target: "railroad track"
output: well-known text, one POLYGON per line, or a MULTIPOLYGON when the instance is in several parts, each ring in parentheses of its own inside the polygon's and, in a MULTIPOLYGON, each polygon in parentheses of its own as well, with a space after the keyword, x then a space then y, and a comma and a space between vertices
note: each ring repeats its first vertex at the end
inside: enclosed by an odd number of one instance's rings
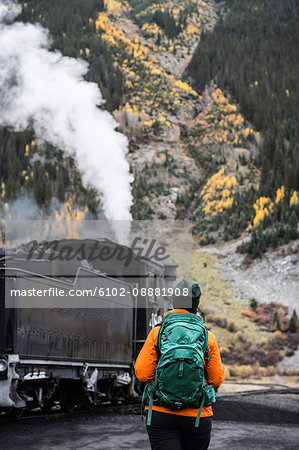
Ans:
POLYGON ((299 394, 299 387, 292 387, 278 384, 274 385, 265 384, 261 383, 233 383, 226 382, 226 385, 230 384, 233 385, 241 385, 239 386, 245 385, 249 387, 249 388, 243 391, 225 392, 219 392, 216 397, 223 399, 231 397, 240 396, 246 396, 262 394, 270 395, 277 394, 299 394), (253 387, 258 387, 260 388, 250 389, 251 385, 253 387))
MULTIPOLYGON (((58 405, 57 408, 53 407, 51 411, 46 413, 39 409, 31 411, 24 411, 23 415, 10 417, 4 413, 0 414, 0 423, 15 420, 22 420, 22 421, 39 419, 44 420, 56 419, 68 417, 72 418, 83 414, 86 415, 90 414, 93 415, 136 415, 141 414, 141 398, 135 398, 130 401, 116 404, 111 402, 107 402, 97 405, 92 408, 77 407, 71 412, 62 411, 58 405)), ((232 392, 220 392, 216 395, 219 401, 233 400, 235 396, 238 397, 257 395, 294 394, 299 395, 299 388, 292 388, 282 385, 276 385, 269 387, 269 385, 264 384, 260 384, 261 388, 252 390, 232 392)), ((258 384, 252 383, 245 383, 243 384, 256 386, 258 384)))
POLYGON ((15 415, 10 416, 4 413, 0 414, 0 423, 15 420, 20 420, 24 421, 29 420, 42 419, 46 420, 54 418, 56 419, 68 417, 73 417, 84 414, 103 415, 114 415, 141 414, 141 399, 135 399, 130 402, 116 404, 109 402, 98 405, 92 408, 88 408, 76 407, 72 412, 62 411, 58 406, 57 409, 54 406, 51 411, 46 413, 39 409, 31 411, 23 411, 23 414, 19 416, 15 415))

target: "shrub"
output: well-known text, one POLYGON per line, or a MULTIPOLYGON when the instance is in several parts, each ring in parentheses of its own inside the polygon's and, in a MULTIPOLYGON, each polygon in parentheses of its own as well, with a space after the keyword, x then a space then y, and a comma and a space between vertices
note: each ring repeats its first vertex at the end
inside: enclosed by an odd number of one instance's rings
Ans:
POLYGON ((236 377, 237 375, 237 371, 236 373, 235 367, 230 367, 229 369, 230 373, 230 377, 236 377))
POLYGON ((276 370, 275 366, 269 366, 265 369, 267 370, 266 375, 269 376, 274 376, 276 374, 276 370))
POLYGON ((256 317, 256 313, 254 311, 250 310, 244 310, 240 313, 246 317, 250 318, 251 319, 255 318, 256 317))
POLYGON ((222 328, 226 328, 227 326, 227 319, 225 317, 218 315, 217 315, 210 319, 210 320, 218 326, 222 328))
POLYGON ((225 359, 228 355, 229 357, 230 351, 230 349, 228 347, 224 346, 222 346, 220 350, 221 357, 225 359))
POLYGON ((259 312, 259 314, 255 316, 254 321, 260 325, 269 326, 270 321, 270 317, 269 314, 265 313, 259 312))
POLYGON ((243 333, 240 331, 238 331, 235 335, 235 342, 240 342, 244 343, 246 342, 246 338, 245 340, 243 333))
POLYGON ((236 332, 237 331, 237 327, 234 321, 233 320, 229 320, 227 324, 227 327, 228 331, 232 332, 236 332))
POLYGON ((280 330, 276 330, 274 334, 275 338, 279 338, 277 339, 281 338, 282 334, 280 330))
POLYGON ((264 367, 260 367, 259 370, 259 374, 261 377, 265 377, 267 374, 267 369, 264 367))
POLYGON ((249 365, 242 365, 235 368, 238 377, 243 378, 248 378, 250 375, 252 371, 252 367, 249 365))
POLYGON ((258 344, 263 347, 266 346, 267 346, 268 342, 267 338, 263 337, 259 340, 258 344))
POLYGON ((231 374, 230 369, 228 366, 224 366, 224 379, 226 380, 230 378, 231 378, 231 374))
POLYGON ((158 217, 159 220, 163 220, 167 219, 167 217, 164 213, 160 213, 158 217))

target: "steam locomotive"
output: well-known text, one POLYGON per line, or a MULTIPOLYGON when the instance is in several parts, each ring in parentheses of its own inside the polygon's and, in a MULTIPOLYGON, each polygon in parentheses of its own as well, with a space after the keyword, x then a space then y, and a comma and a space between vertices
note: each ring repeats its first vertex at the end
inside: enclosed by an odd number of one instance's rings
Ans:
POLYGON ((3 250, 0 256, 0 411, 18 412, 39 407, 47 412, 56 404, 69 411, 77 405, 92 406, 108 400, 114 402, 131 397, 134 389, 133 363, 150 329, 172 302, 169 293, 176 277, 176 265, 169 258, 163 262, 155 260, 153 255, 140 256, 136 251, 107 239, 66 239, 57 241, 54 249, 42 243, 32 251, 28 259, 28 248, 22 245, 15 249, 3 250), (94 258, 88 259, 82 249, 95 246, 104 254, 110 251, 110 258, 103 260, 94 258), (60 257, 64 248, 72 248, 77 257, 65 262, 60 257), (23 291, 28 293, 30 288, 49 293, 44 297, 22 297, 23 291), (97 295, 81 297, 67 295, 88 290, 94 291, 97 287, 97 295), (62 291, 67 294, 62 303, 57 293, 62 291), (120 250, 125 253, 130 259, 117 257, 120 250), (7 304, 7 299, 13 290, 15 295, 7 304))

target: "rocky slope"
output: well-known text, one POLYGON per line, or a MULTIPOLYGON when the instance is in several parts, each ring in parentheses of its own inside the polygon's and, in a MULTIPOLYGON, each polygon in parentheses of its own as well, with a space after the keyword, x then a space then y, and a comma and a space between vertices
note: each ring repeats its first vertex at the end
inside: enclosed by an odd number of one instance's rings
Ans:
POLYGON ((243 238, 222 247, 210 247, 200 248, 198 251, 217 255, 217 266, 226 280, 232 285, 238 297, 250 301, 253 297, 260 303, 278 302, 288 307, 290 311, 299 307, 298 306, 299 274, 299 241, 297 240, 288 245, 283 246, 276 250, 267 252, 264 257, 251 261, 248 266, 244 255, 236 252, 237 247, 249 238, 243 238))
POLYGON ((130 140, 130 151, 128 158, 135 176, 135 203, 134 214, 135 218, 174 218, 177 214, 177 201, 183 197, 191 200, 200 183, 206 175, 201 163, 201 153, 204 157, 213 158, 219 168, 225 163, 228 174, 241 175, 246 181, 247 165, 251 151, 245 147, 248 137, 253 131, 238 112, 238 108, 215 86, 208 88, 203 96, 199 96, 188 83, 182 81, 183 72, 188 64, 200 37, 202 31, 212 29, 218 19, 217 6, 212 0, 205 1, 197 0, 188 3, 188 9, 184 1, 167 1, 157 4, 153 2, 146 2, 140 6, 134 1, 124 2, 106 1, 107 11, 99 15, 96 27, 102 38, 110 45, 115 57, 115 63, 125 76, 127 93, 122 107, 113 114, 120 124, 121 130, 127 134, 130 140), (176 31, 175 36, 170 36, 167 27, 168 21, 158 27, 159 17, 167 14, 168 19, 176 31), (247 161, 239 170, 238 162, 241 156, 247 161))

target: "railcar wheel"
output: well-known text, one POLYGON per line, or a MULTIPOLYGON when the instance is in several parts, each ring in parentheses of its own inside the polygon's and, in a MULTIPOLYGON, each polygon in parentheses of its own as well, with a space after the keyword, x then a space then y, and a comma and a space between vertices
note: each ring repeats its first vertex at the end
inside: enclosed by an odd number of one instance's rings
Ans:
POLYGON ((86 408, 86 409, 90 410, 94 410, 96 407, 96 403, 91 399, 87 400, 84 404, 84 405, 86 408))
POLYGON ((7 417, 16 418, 20 418, 24 415, 25 409, 26 408, 11 408, 7 410, 6 409, 6 413, 7 417))
POLYGON ((59 398, 61 409, 66 412, 70 413, 74 411, 76 405, 74 399, 69 391, 64 391, 60 393, 60 398, 59 398))
POLYGON ((50 413, 54 404, 52 400, 47 400, 43 402, 43 404, 42 411, 47 414, 48 413, 50 413))
POLYGON ((123 397, 126 402, 128 402, 129 401, 131 397, 130 393, 130 389, 129 386, 124 386, 119 388, 119 393, 121 397, 123 397))

